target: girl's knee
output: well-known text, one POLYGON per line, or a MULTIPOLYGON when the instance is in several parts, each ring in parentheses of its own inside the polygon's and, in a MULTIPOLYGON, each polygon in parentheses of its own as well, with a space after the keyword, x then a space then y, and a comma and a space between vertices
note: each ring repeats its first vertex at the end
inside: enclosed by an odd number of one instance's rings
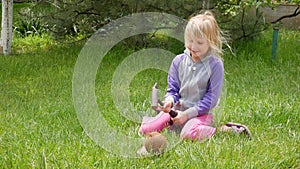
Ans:
POLYGON ((200 126, 195 126, 186 131, 182 132, 181 131, 180 137, 183 139, 187 139, 198 140, 200 141, 208 139, 212 137, 215 133, 216 129, 213 127, 209 126, 199 125, 200 126))
POLYGON ((139 131, 140 134, 147 134, 151 132, 159 132, 163 130, 168 124, 169 119, 170 121, 170 116, 167 114, 161 114, 156 117, 152 118, 144 118, 140 128, 139 131))
POLYGON ((139 134, 145 135, 152 132, 160 132, 162 129, 161 128, 149 125, 143 125, 143 123, 140 127, 139 132, 139 134))

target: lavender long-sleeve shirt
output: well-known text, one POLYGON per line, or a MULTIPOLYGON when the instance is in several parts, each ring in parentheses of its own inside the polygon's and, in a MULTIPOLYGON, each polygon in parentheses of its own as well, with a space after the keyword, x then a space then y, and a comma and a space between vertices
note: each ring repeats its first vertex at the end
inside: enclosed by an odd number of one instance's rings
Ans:
POLYGON ((188 114, 189 119, 203 114, 210 113, 210 110, 217 105, 222 90, 222 86, 224 77, 224 70, 223 63, 221 59, 215 56, 209 54, 205 57, 196 63, 192 59, 192 58, 188 49, 186 49, 183 54, 178 55, 174 58, 169 70, 168 77, 168 87, 167 92, 165 96, 165 101, 172 101, 173 105, 178 102, 180 103, 180 110, 188 114))

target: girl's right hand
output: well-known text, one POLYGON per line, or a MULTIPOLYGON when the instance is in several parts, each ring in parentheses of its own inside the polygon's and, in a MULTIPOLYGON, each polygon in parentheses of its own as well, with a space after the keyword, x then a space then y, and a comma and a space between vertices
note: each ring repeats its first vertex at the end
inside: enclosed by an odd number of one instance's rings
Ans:
POLYGON ((168 113, 171 111, 172 106, 172 102, 170 101, 168 101, 164 103, 163 108, 163 112, 168 113))

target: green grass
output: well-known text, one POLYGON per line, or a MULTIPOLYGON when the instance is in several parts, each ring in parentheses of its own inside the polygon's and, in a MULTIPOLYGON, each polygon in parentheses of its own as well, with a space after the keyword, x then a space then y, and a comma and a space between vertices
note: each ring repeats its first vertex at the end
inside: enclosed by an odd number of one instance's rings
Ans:
MULTIPOLYGON (((235 56, 227 53, 224 57, 227 85, 226 106, 220 123, 231 121, 247 124, 254 137, 252 141, 231 133, 218 133, 210 140, 203 142, 194 142, 186 141, 182 142, 173 149, 159 156, 139 158, 123 158, 105 151, 85 134, 78 120, 72 101, 72 81, 75 64, 82 45, 64 46, 57 46, 44 50, 18 54, 12 57, 0 57, 0 168, 7 168, 300 168, 299 136, 300 83, 300 64, 299 31, 280 31, 279 36, 279 43, 276 63, 271 61, 271 43, 272 31, 266 31, 261 37, 253 41, 244 41, 233 45, 235 56)), ((120 47, 116 47, 103 60, 98 71, 96 81, 97 106, 107 112, 104 116, 111 126, 120 129, 125 133, 132 128, 137 129, 139 124, 127 121, 119 115, 113 104, 110 94, 111 81, 114 71, 118 65, 127 55, 131 54, 133 50, 120 47)), ((142 106, 145 99, 149 99, 149 92, 154 82, 159 81, 161 91, 165 89, 167 74, 161 71, 150 69, 137 74, 130 85, 130 98, 134 105, 141 108, 148 108, 149 104, 142 106)), ((170 51, 179 51, 174 46, 170 51)))

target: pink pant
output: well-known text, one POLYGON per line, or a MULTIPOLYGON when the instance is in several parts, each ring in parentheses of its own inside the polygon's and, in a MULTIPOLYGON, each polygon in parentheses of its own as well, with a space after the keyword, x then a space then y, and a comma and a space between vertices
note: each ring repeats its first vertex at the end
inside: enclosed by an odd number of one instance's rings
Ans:
MULTIPOLYGON (((182 127, 181 133, 180 134, 181 138, 186 139, 196 139, 200 141, 206 139, 211 138, 214 134, 217 128, 211 127, 213 119, 213 115, 211 114, 205 114, 198 117, 193 118, 187 121, 182 127)), ((167 113, 160 112, 157 116, 153 117, 144 117, 141 126, 138 133, 145 134, 155 131, 159 132, 163 130, 165 128, 169 126, 168 122, 170 119, 170 115, 167 113)))

